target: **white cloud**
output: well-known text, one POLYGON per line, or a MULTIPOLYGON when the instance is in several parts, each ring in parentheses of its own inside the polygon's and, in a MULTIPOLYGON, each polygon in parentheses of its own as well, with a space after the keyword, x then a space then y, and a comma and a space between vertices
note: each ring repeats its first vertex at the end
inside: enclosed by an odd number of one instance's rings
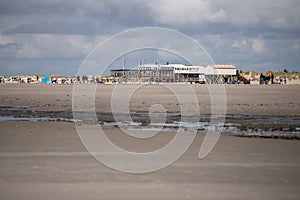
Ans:
POLYGON ((264 53, 266 50, 266 46, 265 42, 261 39, 253 39, 252 42, 252 49, 255 53, 260 54, 264 53))
POLYGON ((172 25, 201 24, 205 24, 209 22, 216 22, 221 20, 227 15, 223 9, 214 10, 214 12, 210 7, 210 1, 204 0, 190 0, 186 1, 178 0, 156 0, 147 2, 149 7, 150 7, 153 19, 160 23, 172 25))
POLYGON ((292 46, 295 50, 299 50, 300 48, 300 44, 298 43, 294 44, 292 46))
POLYGON ((14 37, 13 37, 9 35, 0 35, 0 46, 3 45, 5 45, 13 43, 15 41, 14 37))
MULTIPOLYGON (((236 56, 239 55, 239 56, 243 54, 244 55, 249 58, 258 54, 261 55, 267 53, 268 46, 265 40, 261 36, 257 37, 246 38, 242 36, 234 36, 228 35, 230 36, 215 35, 207 34, 201 39, 200 40, 204 42, 204 46, 208 45, 211 51, 217 54, 227 54, 231 56, 235 54, 236 56)), ((241 57, 238 58, 241 59, 241 57)))
POLYGON ((242 38, 243 39, 237 39, 232 41, 232 47, 236 49, 238 49, 238 51, 242 52, 246 53, 244 52, 249 52, 250 46, 249 41, 246 40, 242 38))
POLYGON ((72 58, 80 58, 87 54, 93 46, 94 44, 87 41, 86 36, 76 35, 67 35, 45 34, 35 34, 31 35, 25 39, 23 38, 19 38, 19 42, 21 40, 19 47, 11 51, 11 57, 21 58, 38 59, 54 59, 65 58, 63 59, 72 58))
POLYGON ((294 29, 296 26, 300 27, 300 17, 299 13, 300 5, 297 0, 276 1, 270 0, 254 0, 248 1, 226 0, 188 0, 184 1, 180 0, 153 0, 148 2, 148 5, 153 18, 155 20, 159 23, 173 26, 190 25, 206 25, 212 23, 223 23, 238 27, 248 27, 261 26, 278 29, 283 28, 290 28, 294 29))

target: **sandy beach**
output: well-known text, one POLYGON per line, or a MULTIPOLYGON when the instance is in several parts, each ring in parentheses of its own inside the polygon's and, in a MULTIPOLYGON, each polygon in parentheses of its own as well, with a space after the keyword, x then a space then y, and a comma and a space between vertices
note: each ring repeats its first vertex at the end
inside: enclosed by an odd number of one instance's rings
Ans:
MULTIPOLYGON (((185 152, 183 156, 172 165, 156 172, 134 175, 113 170, 103 165, 90 155, 81 142, 73 122, 55 121, 9 121, 2 120, 0 124, 0 199, 178 199, 300 199, 300 173, 300 140, 281 139, 253 137, 237 137, 226 134, 222 134, 217 144, 211 153, 204 159, 200 160, 197 156, 205 134, 200 132, 189 149, 185 152)), ((291 126, 291 131, 297 131, 300 126, 298 119, 300 115, 300 85, 226 85, 227 114, 232 118, 228 122, 236 121, 242 124, 249 121, 261 120, 256 124, 273 124, 273 117, 280 126, 276 131, 283 131, 291 126)), ((72 118, 72 85, 20 84, 0 84, 0 116, 29 117, 53 117, 72 118)), ((175 113, 181 110, 173 94, 160 85, 146 85, 131 97, 130 111, 137 112, 147 112, 150 106, 156 103, 162 104, 168 112, 175 113)), ((171 130, 166 131, 159 137, 154 137, 151 141, 140 144, 134 140, 130 141, 120 137, 121 131, 115 126, 108 126, 104 129, 114 142, 125 149, 139 152, 150 151, 166 144, 175 133, 171 130)), ((111 111, 110 100, 114 85, 98 85, 95 97, 96 112, 102 113, 111 111)), ((201 114, 209 114, 211 109, 209 92, 205 85, 193 85, 199 104, 201 114)))
MULTIPOLYGON (((225 85, 227 108, 226 114, 241 114, 286 115, 292 116, 295 115, 300 116, 300 92, 300 85, 225 85)), ((73 85, 21 84, 0 84, 0 106, 24 107, 34 111, 44 110, 49 111, 72 111, 72 97, 73 85)), ((173 94, 162 85, 145 85, 132 96, 132 102, 130 105, 130 111, 148 111, 150 106, 156 103, 160 103, 165 107, 166 111, 172 112, 181 111, 173 94)), ((98 85, 95 95, 95 101, 96 111, 111 111, 111 94, 115 86, 113 85, 98 85)), ((210 95, 209 91, 205 85, 192 85, 198 100, 201 114, 210 113, 210 95)), ((184 90, 185 85, 177 85, 184 90)))

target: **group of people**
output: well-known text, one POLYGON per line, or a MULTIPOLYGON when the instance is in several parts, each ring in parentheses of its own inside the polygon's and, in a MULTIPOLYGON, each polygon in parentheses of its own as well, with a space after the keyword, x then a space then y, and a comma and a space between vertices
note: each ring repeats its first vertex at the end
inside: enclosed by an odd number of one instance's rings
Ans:
POLYGON ((269 73, 269 76, 266 76, 261 73, 260 76, 260 83, 261 85, 268 84, 269 84, 270 81, 270 84, 286 84, 287 82, 287 81, 286 77, 282 78, 281 78, 277 76, 275 79, 275 82, 274 79, 274 75, 271 70, 269 73))
POLYGON ((275 82, 273 83, 278 84, 286 84, 287 82, 287 81, 286 77, 282 78, 281 78, 277 76, 275 79, 275 82))

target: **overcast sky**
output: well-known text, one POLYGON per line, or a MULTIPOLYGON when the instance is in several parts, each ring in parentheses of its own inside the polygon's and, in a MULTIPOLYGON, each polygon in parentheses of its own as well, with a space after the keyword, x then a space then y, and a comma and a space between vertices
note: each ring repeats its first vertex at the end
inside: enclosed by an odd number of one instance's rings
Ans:
MULTIPOLYGON (((98 43, 111 36, 127 29, 152 26, 170 28, 181 32, 197 40, 207 51, 217 64, 233 64, 245 71, 249 70, 264 71, 272 70, 277 71, 286 68, 291 71, 300 71, 300 0, 294 0, 194 0, 123 0, 0 0, 0 75, 17 74, 64 74, 69 75, 76 74, 78 68, 85 57, 98 43)), ((145 60, 154 63, 154 58, 148 56, 145 51, 145 60)))

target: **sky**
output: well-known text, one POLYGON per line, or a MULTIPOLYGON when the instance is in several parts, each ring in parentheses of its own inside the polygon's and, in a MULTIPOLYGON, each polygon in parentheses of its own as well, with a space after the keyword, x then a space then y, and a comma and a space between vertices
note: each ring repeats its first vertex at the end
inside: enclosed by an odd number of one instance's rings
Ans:
MULTIPOLYGON (((206 50, 217 64, 234 64, 242 71, 281 71, 286 68, 290 71, 300 71, 300 0, 294 0, 207 0, 125 0, 0 0, 0 75, 33 74, 54 74, 75 75, 79 67, 90 51, 107 38, 129 29, 147 27, 160 27, 176 30, 194 39, 206 50)), ((128 67, 133 67, 140 63, 132 57, 139 57, 148 63, 155 63, 158 59, 162 62, 178 62, 174 57, 159 57, 160 53, 155 54, 158 58, 148 51, 144 51, 134 55, 126 55, 128 67)), ((117 67, 122 65, 122 58, 112 63, 117 67)))

